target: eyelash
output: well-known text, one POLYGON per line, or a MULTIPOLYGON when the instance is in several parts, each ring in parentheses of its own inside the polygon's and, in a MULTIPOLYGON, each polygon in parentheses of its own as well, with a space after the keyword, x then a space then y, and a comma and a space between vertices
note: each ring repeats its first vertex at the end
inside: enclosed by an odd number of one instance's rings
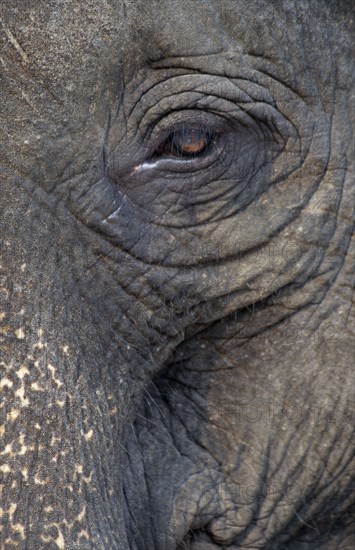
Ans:
POLYGON ((154 155, 155 158, 178 158, 182 160, 191 160, 202 156, 206 154, 213 144, 215 144, 217 139, 217 132, 209 129, 205 125, 196 126, 188 124, 184 124, 184 125, 170 133, 166 139, 156 148, 154 155), (194 150, 194 140, 197 141, 197 150, 194 150), (201 147, 199 149, 198 147, 200 143, 201 147))
POLYGON ((150 165, 172 173, 178 173, 204 170, 215 164, 225 152, 235 130, 230 121, 220 114, 194 109, 184 109, 179 111, 175 111, 163 117, 147 133, 144 139, 145 143, 144 149, 146 153, 144 161, 147 167, 150 165))

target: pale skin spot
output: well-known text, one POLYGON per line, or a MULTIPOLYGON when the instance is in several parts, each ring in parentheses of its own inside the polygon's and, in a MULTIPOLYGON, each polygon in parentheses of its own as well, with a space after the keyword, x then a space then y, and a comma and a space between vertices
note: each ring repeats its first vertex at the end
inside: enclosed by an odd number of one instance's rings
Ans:
POLYGON ((44 511, 47 513, 51 512, 52 510, 53 512, 53 507, 51 506, 46 506, 45 508, 44 506, 44 511))
POLYGON ((28 479, 28 470, 29 469, 25 468, 21 470, 21 473, 24 478, 25 481, 29 480, 28 479))
POLYGON ((40 339, 43 335, 43 330, 41 327, 39 330, 38 328, 37 334, 40 339))
POLYGON ((17 532, 19 532, 22 540, 26 539, 25 538, 25 532, 24 528, 21 524, 17 523, 17 524, 12 525, 12 529, 17 532))
POLYGON ((40 485, 46 485, 47 483, 46 481, 39 479, 38 475, 36 474, 34 478, 34 480, 35 484, 40 485))
POLYGON ((85 530, 81 530, 78 535, 78 539, 82 538, 86 538, 84 539, 89 540, 89 535, 87 531, 85 530))
POLYGON ((34 391, 45 391, 44 389, 40 387, 37 383, 33 383, 32 382, 31 387, 34 391))
POLYGON ((55 402, 59 405, 57 406, 64 407, 65 403, 65 401, 63 400, 58 400, 55 402))
POLYGON ((7 445, 6 445, 5 449, 0 454, 0 455, 11 454, 12 452, 12 445, 11 443, 7 445))
POLYGON ((83 470, 83 466, 79 464, 76 464, 75 467, 75 472, 82 474, 83 470))
POLYGON ((32 348, 34 349, 38 348, 37 349, 41 350, 46 347, 47 347, 47 346, 46 342, 44 345, 41 341, 36 342, 38 343, 33 344, 32 348))
POLYGON ((6 300, 7 298, 8 300, 9 295, 9 291, 7 290, 8 289, 2 288, 0 289, 3 294, 4 294, 6 300))
POLYGON ((83 481, 88 484, 91 483, 93 475, 93 472, 90 472, 89 476, 85 477, 85 476, 82 477, 83 481))
POLYGON ((0 322, 4 320, 6 315, 5 312, 0 312, 0 322))
POLYGON ((15 331, 15 334, 17 338, 21 340, 25 338, 25 332, 23 328, 19 328, 19 329, 15 331))
POLYGON ((13 516, 17 508, 17 505, 14 503, 10 505, 8 512, 10 522, 14 521, 13 520, 13 516))
POLYGON ((23 273, 25 271, 26 267, 27 264, 25 263, 24 262, 21 266, 21 272, 23 273))
POLYGON ((13 421, 19 416, 20 412, 18 409, 13 409, 11 410, 10 410, 7 416, 8 416, 8 420, 13 421))
POLYGON ((61 381, 55 377, 55 374, 56 370, 54 366, 50 364, 47 365, 48 370, 50 370, 53 381, 57 384, 58 388, 59 388, 63 385, 61 381))
POLYGON ((27 447, 24 443, 24 439, 25 437, 22 433, 19 438, 19 442, 21 446, 21 447, 20 451, 18 451, 17 455, 24 455, 29 450, 34 450, 34 447, 27 447))
POLYGON ((22 308, 19 313, 19 315, 23 316, 25 311, 24 308, 22 308))
POLYGON ((63 346, 63 351, 67 356, 68 354, 69 349, 68 345, 64 345, 66 346, 63 346))
POLYGON ((24 397, 25 391, 25 389, 23 385, 15 392, 15 396, 19 397, 21 401, 21 403, 23 407, 27 407, 29 404, 29 399, 24 397))
POLYGON ((51 439, 50 446, 55 446, 56 442, 56 441, 60 441, 60 438, 59 438, 54 435, 52 435, 51 439))
POLYGON ((86 507, 84 506, 82 510, 78 515, 76 519, 79 523, 80 522, 84 519, 86 512, 86 507))
POLYGON ((5 378, 0 381, 0 388, 7 387, 10 389, 13 385, 13 382, 9 379, 7 378, 5 378))
POLYGON ((65 549, 65 543, 64 538, 62 532, 58 529, 59 530, 59 534, 55 542, 60 549, 63 550, 65 549))
POLYGON ((5 425, 3 424, 1 425, 0 426, 0 436, 1 438, 4 434, 6 430, 5 425))
POLYGON ((30 374, 29 370, 24 366, 21 366, 19 370, 17 372, 17 376, 22 380, 23 378, 26 374, 30 374))
POLYGON ((16 547, 18 547, 18 543, 13 540, 14 539, 8 538, 5 540, 5 544, 10 545, 16 547))
POLYGON ((11 472, 11 470, 8 464, 3 464, 5 465, 0 466, 0 471, 4 472, 2 473, 7 473, 11 472))
POLYGON ((92 438, 93 434, 93 430, 91 428, 85 435, 84 433, 84 437, 86 441, 90 441, 92 438))

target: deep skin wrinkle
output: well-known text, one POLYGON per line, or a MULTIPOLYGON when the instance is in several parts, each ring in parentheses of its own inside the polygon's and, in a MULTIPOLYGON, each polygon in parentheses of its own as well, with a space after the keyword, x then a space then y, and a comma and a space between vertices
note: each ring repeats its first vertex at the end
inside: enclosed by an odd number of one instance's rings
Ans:
POLYGON ((163 550, 237 548, 324 550, 351 547, 352 373, 354 350, 353 293, 353 129, 351 93, 353 74, 352 10, 349 2, 297 2, 181 0, 174 2, 74 1, 69 4, 37 1, 20 5, 11 1, 2 6, 1 40, 3 128, 1 163, 0 401, 1 549, 55 549, 163 550), (194 135, 198 154, 186 155, 194 135))

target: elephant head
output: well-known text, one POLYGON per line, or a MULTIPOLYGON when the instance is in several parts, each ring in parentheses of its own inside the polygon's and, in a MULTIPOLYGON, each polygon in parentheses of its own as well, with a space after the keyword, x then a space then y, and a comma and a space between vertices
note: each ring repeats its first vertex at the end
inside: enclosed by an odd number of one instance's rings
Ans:
POLYGON ((299 550, 351 547, 352 378, 354 327, 350 311, 353 282, 353 154, 351 86, 353 75, 352 10, 351 1, 181 0, 175 2, 108 0, 61 2, 36 0, 21 4, 9 0, 2 7, 1 53, 3 128, 1 163, 1 297, 0 508, 2 549, 156 550, 238 548, 299 550))

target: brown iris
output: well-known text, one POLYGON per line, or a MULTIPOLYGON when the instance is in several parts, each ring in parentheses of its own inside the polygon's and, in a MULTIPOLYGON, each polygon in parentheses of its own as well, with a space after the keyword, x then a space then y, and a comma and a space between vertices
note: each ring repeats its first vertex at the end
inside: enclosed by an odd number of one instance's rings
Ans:
POLYGON ((159 156, 165 156, 186 159, 194 158, 203 154, 214 141, 215 137, 214 133, 204 128, 183 127, 171 133, 163 144, 157 149, 156 154, 159 156))

